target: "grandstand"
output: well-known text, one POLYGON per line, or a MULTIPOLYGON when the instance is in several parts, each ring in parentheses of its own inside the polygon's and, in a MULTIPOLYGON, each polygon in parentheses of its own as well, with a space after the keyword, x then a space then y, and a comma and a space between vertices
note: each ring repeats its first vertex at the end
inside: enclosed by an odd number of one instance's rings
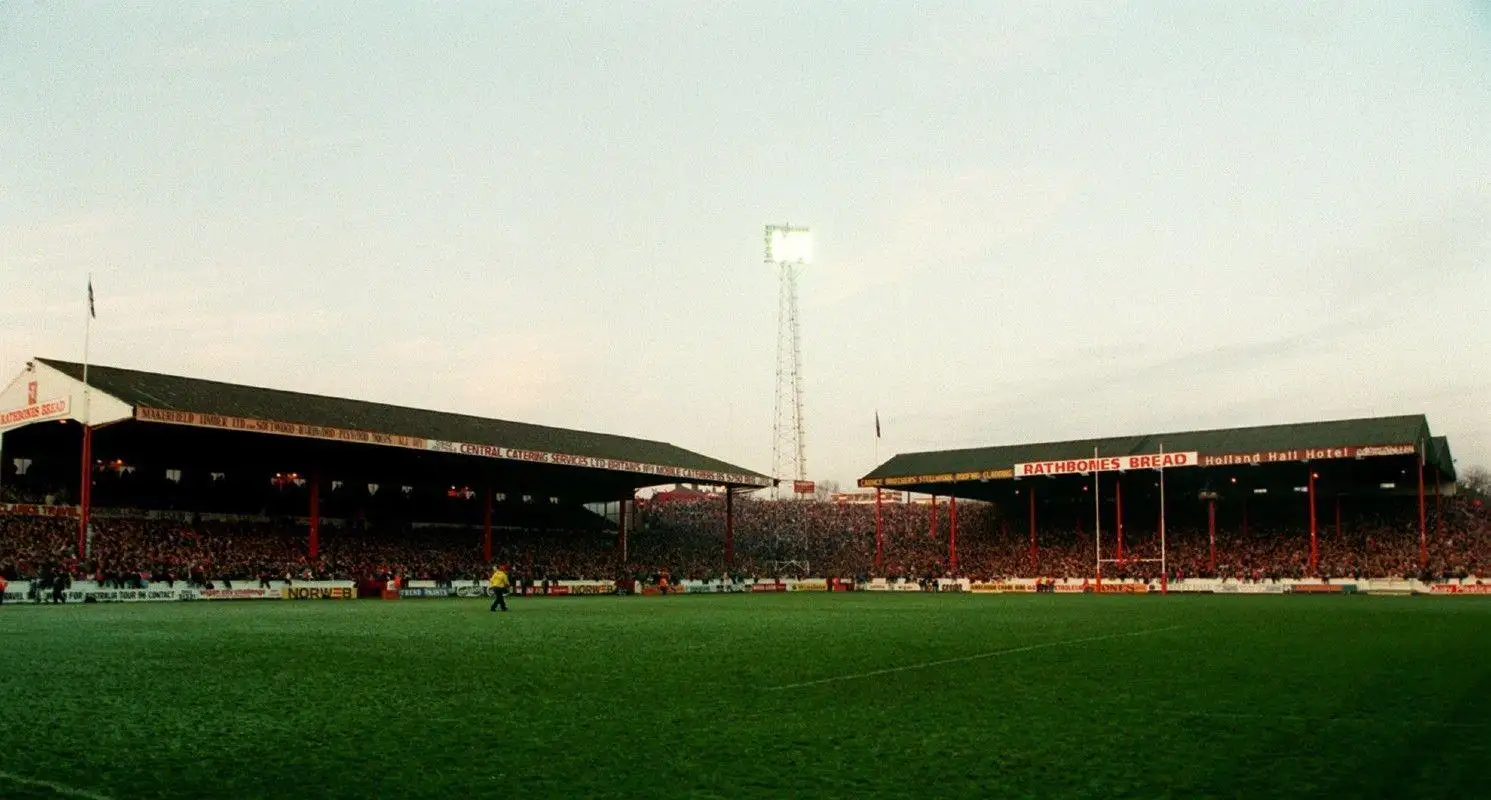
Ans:
MULTIPOLYGON (((956 569, 956 503, 959 498, 989 502, 1001 509, 1006 520, 1023 515, 1028 526, 1030 561, 1036 563, 1043 527, 1082 531, 1084 524, 1093 537, 1093 569, 1098 576, 1105 556, 1123 563, 1126 532, 1139 527, 1163 535, 1167 523, 1195 524, 1204 517, 1209 539, 1209 571, 1216 572, 1216 539, 1220 527, 1246 536, 1254 519, 1297 520, 1309 534, 1309 574, 1318 574, 1320 530, 1325 513, 1339 537, 1345 515, 1416 513, 1421 568, 1427 567, 1429 536, 1427 497, 1431 493, 1435 503, 1454 490, 1455 470, 1447 439, 1432 435, 1426 416, 1418 415, 1167 433, 902 454, 895 456, 859 480, 860 487, 931 494, 949 499, 950 559, 956 569)), ((877 517, 877 543, 882 527, 877 517)))
POLYGON ((86 536, 95 507, 237 518, 259 516, 297 520, 305 527, 304 551, 311 560, 319 557, 324 520, 481 525, 481 557, 490 561, 494 552, 494 530, 606 528, 603 518, 584 509, 587 504, 620 503, 618 549, 626 549, 626 508, 639 488, 681 481, 725 488, 727 515, 722 527, 728 550, 731 505, 736 494, 772 485, 764 475, 669 443, 93 365, 86 374, 81 364, 38 358, 28 364, 0 395, 0 430, 4 435, 0 474, 5 496, 78 517, 77 553, 88 553, 86 536), (90 442, 84 436, 85 393, 90 442))
POLYGON ((37 358, 1 394, 0 571, 14 580, 64 572, 93 580, 93 588, 181 580, 192 586, 251 580, 388 581, 395 578, 441 583, 479 578, 493 561, 512 563, 518 578, 632 582, 803 579, 1002 581, 1109 579, 1166 583, 1189 578, 1252 581, 1325 578, 1455 580, 1491 573, 1486 513, 1454 498, 1456 474, 1447 439, 1433 435, 1425 416, 1410 416, 1159 434, 896 455, 829 502, 750 497, 769 477, 667 443, 105 367, 90 367, 88 379, 93 422, 87 484, 80 482, 82 368, 78 364, 37 358), (639 488, 675 485, 635 501, 639 488))

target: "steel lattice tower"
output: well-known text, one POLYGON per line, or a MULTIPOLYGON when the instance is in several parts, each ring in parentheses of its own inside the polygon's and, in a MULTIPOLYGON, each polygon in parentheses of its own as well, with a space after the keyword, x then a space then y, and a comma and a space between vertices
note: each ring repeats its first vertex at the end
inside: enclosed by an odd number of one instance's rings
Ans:
POLYGON ((803 409, 802 366, 798 298, 798 277, 808 262, 811 244, 810 229, 786 225, 768 225, 765 230, 767 263, 775 267, 779 275, 779 296, 777 342, 777 364, 773 436, 772 477, 782 481, 802 481, 807 479, 803 409))

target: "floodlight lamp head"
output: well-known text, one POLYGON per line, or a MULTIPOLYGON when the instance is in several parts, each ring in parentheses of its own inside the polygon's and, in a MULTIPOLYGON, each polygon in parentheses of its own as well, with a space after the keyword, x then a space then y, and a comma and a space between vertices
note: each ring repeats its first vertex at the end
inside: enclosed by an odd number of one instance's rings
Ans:
POLYGON ((775 264, 791 264, 806 265, 812 261, 812 237, 810 228, 787 225, 767 225, 765 229, 765 262, 775 264))

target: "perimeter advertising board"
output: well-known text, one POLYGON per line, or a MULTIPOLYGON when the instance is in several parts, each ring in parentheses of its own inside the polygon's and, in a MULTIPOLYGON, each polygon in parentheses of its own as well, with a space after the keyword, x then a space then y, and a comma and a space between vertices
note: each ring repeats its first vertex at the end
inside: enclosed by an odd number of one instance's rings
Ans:
MULTIPOLYGON (((100 586, 93 581, 77 581, 64 594, 65 604, 79 603, 89 600, 101 603, 128 603, 177 601, 198 599, 200 591, 182 584, 168 586, 164 583, 137 589, 123 589, 112 587, 100 586)), ((30 604, 36 602, 31 593, 33 584, 29 581, 17 581, 9 584, 4 595, 5 604, 30 604)), ((52 595, 50 589, 42 589, 42 602, 48 603, 52 595)))
POLYGON ((1216 594, 1285 594, 1288 590, 1288 585, 1270 582, 1256 583, 1221 583, 1216 588, 1216 594))
POLYGON ((1297 594, 1330 594, 1355 593, 1357 587, 1353 584, 1304 583, 1298 583, 1290 586, 1290 593, 1297 594))
POLYGON ((70 590, 65 592, 68 602, 83 602, 90 599, 94 602, 105 603, 114 603, 155 602, 189 600, 195 599, 197 595, 196 590, 183 587, 177 588, 162 587, 145 589, 106 589, 70 590))
POLYGON ((205 600, 244 600, 283 599, 279 589, 256 587, 250 588, 220 588, 198 590, 198 598, 205 600))
POLYGON ((1491 584, 1435 584, 1430 587, 1430 593, 1434 595, 1470 595, 1491 596, 1491 584))
POLYGON ((474 598, 486 596, 487 590, 485 586, 473 585, 463 586, 427 587, 407 587, 398 590, 398 594, 401 599, 438 598, 474 598))
POLYGON ((356 587, 350 583, 333 585, 321 584, 286 586, 280 589, 281 598, 287 600, 350 600, 357 599, 358 595, 356 587))
POLYGON ((616 586, 614 582, 610 581, 598 581, 594 582, 577 582, 570 584, 570 593, 574 595, 608 595, 616 593, 616 586))
POLYGON ((1033 584, 1009 582, 975 582, 970 584, 969 591, 973 593, 1019 593, 1034 592, 1033 584))
MULTIPOLYGON (((605 595, 616 594, 617 586, 614 581, 556 581, 548 584, 547 591, 542 583, 520 590, 515 590, 514 594, 536 597, 550 597, 580 595, 605 595)), ((683 590, 681 586, 669 587, 670 591, 681 593, 683 590)))

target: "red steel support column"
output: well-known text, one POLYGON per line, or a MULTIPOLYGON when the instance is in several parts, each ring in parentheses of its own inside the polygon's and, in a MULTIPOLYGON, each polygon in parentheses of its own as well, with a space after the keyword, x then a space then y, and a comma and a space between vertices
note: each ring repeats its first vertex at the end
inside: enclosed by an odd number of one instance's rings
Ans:
POLYGON ((951 573, 956 573, 957 567, 957 534, 958 530, 957 521, 957 505, 955 496, 950 496, 949 503, 949 532, 950 536, 949 541, 949 568, 951 573))
POLYGON ((321 477, 318 469, 312 472, 310 492, 309 555, 313 559, 319 557, 320 500, 320 489, 321 477))
POLYGON ((1436 520, 1435 532, 1437 541, 1442 540, 1442 510, 1440 486, 1442 478, 1436 469, 1435 478, 1434 489, 1436 520))
POLYGON ((1418 467, 1418 499, 1420 542, 1420 548, 1419 563, 1420 569, 1426 569, 1428 557, 1427 548, 1427 535, 1424 480, 1424 460, 1421 450, 1420 455, 1420 463, 1418 467))
POLYGON ((1341 538, 1342 523, 1341 498, 1338 493, 1335 499, 1335 534, 1338 542, 1341 538))
POLYGON ((626 499, 619 501, 618 521, 619 529, 619 537, 618 542, 620 546, 623 562, 627 561, 628 553, 628 547, 627 538, 628 536, 627 503, 626 499))
POLYGON ((80 489, 79 495, 80 519, 78 536, 77 557, 80 562, 87 559, 87 536, 91 515, 91 504, 93 476, 92 463, 92 435, 91 426, 84 424, 82 435, 80 489))
MULTIPOLYGON (((1094 514, 1094 525, 1095 529, 1094 546, 1095 570, 1095 584, 1097 591, 1102 590, 1101 531, 1101 514, 1100 497, 1101 493, 1100 472, 1094 471, 1093 476, 1094 514)), ((1077 530, 1079 541, 1084 537, 1081 525, 1081 517, 1079 513, 1077 523, 1077 530)), ((1098 455, 1095 450, 1094 456, 1098 455)))
POLYGON ((734 535, 733 502, 734 490, 726 486, 726 509, 725 550, 725 562, 727 566, 733 566, 734 550, 734 535))
POLYGON ((1215 577, 1216 567, 1216 518, 1215 499, 1208 499, 1208 523, 1209 547, 1208 572, 1215 577))
POLYGON ((1157 534, 1164 529, 1165 531, 1166 513, 1165 503, 1161 500, 1159 507, 1156 523, 1156 528, 1157 534))
POLYGON ((935 540, 937 531, 937 497, 934 493, 931 498, 929 532, 929 537, 935 540))
POLYGON ((1116 549, 1116 557, 1121 564, 1124 558, 1123 517, 1122 495, 1121 488, 1121 473, 1115 483, 1116 525, 1117 546, 1116 549))
POLYGON ((1242 534, 1245 539, 1248 538, 1248 508, 1246 495, 1242 499, 1242 534))
POLYGON ((1035 488, 1030 488, 1029 503, 1030 558, 1033 571, 1038 568, 1037 532, 1035 488))
POLYGON ((1307 493, 1309 508, 1309 570, 1312 575, 1317 574, 1318 568, 1317 517, 1315 499, 1315 483, 1316 475, 1313 471, 1309 473, 1307 493))
POLYGON ((483 541, 483 560, 489 564, 492 559, 493 540, 492 517, 493 513, 492 500, 493 502, 492 491, 490 487, 484 489, 484 513, 483 526, 484 530, 483 541))
POLYGON ((874 563, 876 576, 882 575, 883 555, 882 505, 882 490, 877 487, 875 498, 875 558, 874 563))

